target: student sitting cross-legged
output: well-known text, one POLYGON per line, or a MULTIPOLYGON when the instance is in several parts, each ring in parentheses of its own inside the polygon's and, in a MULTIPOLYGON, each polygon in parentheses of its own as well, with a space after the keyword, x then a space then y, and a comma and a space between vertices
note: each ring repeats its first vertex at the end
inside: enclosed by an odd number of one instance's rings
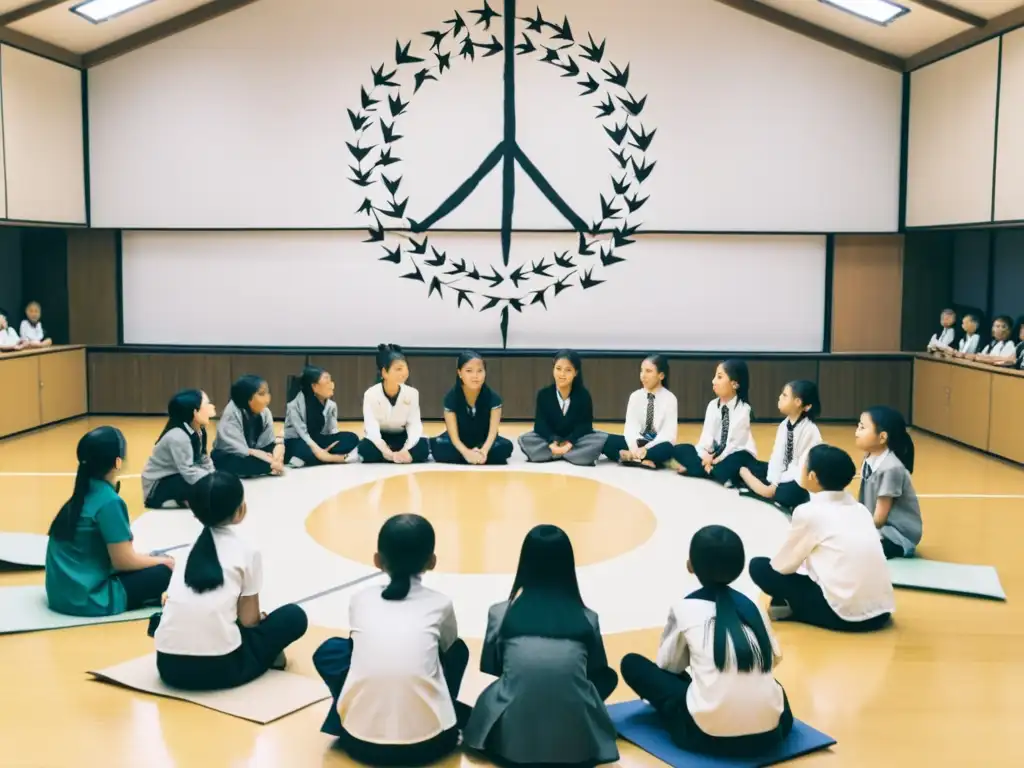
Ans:
POLYGON ((578 354, 571 350, 562 350, 556 354, 554 361, 554 383, 537 393, 534 430, 519 436, 519 446, 530 462, 546 462, 560 458, 579 466, 594 465, 601 454, 609 435, 593 430, 593 406, 591 397, 583 382, 582 362, 578 354))
POLYGON ((669 389, 669 361, 664 355, 653 354, 643 360, 640 367, 641 388, 633 392, 628 398, 623 435, 609 435, 603 448, 603 453, 610 461, 616 461, 625 466, 638 466, 650 469, 660 468, 671 460, 678 429, 678 402, 676 397, 669 389))
POLYGON ((160 508, 166 506, 188 507, 192 487, 203 477, 214 471, 214 465, 207 451, 207 427, 216 410, 206 394, 200 390, 184 390, 173 397, 168 404, 168 419, 142 471, 141 482, 146 508, 160 508))
POLYGON ((502 410, 502 398, 486 384, 486 364, 478 353, 467 350, 458 356, 456 383, 443 399, 446 431, 431 441, 431 451, 436 462, 477 465, 505 465, 512 454, 513 446, 511 442, 498 434, 502 410))
POLYGON ((269 669, 285 668, 284 649, 304 635, 308 620, 301 606, 287 604, 267 614, 261 613, 259 595, 263 581, 262 556, 234 529, 246 516, 243 487, 238 477, 218 470, 197 482, 191 509, 203 527, 183 567, 179 566, 172 577, 162 614, 152 618, 150 635, 154 633, 158 673, 167 686, 187 690, 217 690, 238 687, 264 674, 269 669))
POLYGON ((56 612, 80 616, 108 616, 158 603, 170 580, 174 559, 169 556, 151 556, 137 552, 133 546, 127 507, 118 494, 117 478, 126 452, 126 443, 121 431, 104 425, 85 434, 78 443, 77 456, 79 462, 72 496, 63 506, 50 526, 45 565, 45 586, 49 607, 56 612))
POLYGON ((457 747, 459 739, 455 704, 469 657, 468 646, 459 639, 452 599, 421 584, 421 574, 436 567, 434 529, 428 521, 418 515, 404 514, 389 518, 379 532, 374 564, 389 574, 389 584, 366 587, 352 598, 349 607, 351 637, 327 639, 314 654, 313 663, 333 695, 333 705, 321 730, 339 738, 338 745, 358 762, 378 766, 424 765, 438 761, 457 747))
POLYGON ((539 525, 525 536, 510 598, 490 607, 480 665, 481 672, 500 677, 480 694, 464 731, 464 745, 486 754, 492 761, 505 765, 572 764, 590 765, 617 761, 616 732, 604 703, 617 686, 618 675, 608 666, 597 614, 585 606, 579 591, 571 542, 565 532, 553 525, 539 525))
POLYGON ((292 467, 314 466, 325 464, 343 463, 358 444, 358 438, 353 432, 339 432, 337 420, 338 408, 334 399, 335 384, 329 372, 314 366, 306 366, 300 376, 292 378, 289 388, 284 434, 286 461, 292 467))
POLYGON ((672 606, 655 662, 637 654, 626 654, 621 663, 622 680, 657 711, 672 740, 685 750, 723 757, 750 757, 766 752, 784 740, 792 730, 793 718, 784 690, 772 674, 781 659, 781 652, 766 617, 755 603, 729 586, 744 571, 745 555, 741 538, 729 528, 716 525, 701 528, 691 539, 687 567, 703 586, 672 606))
POLYGON ((365 392, 363 400, 364 438, 359 442, 358 453, 364 463, 392 462, 396 464, 423 463, 429 458, 429 442, 423 435, 423 427, 420 414, 419 391, 405 384, 410 374, 407 360, 400 346, 384 343, 378 347, 377 362, 379 381, 365 392))
POLYGON ((285 446, 275 437, 273 417, 269 408, 271 397, 267 382, 260 377, 248 374, 242 376, 232 385, 229 403, 224 409, 218 424, 211 457, 216 468, 242 478, 283 474, 285 446))
POLYGON ((751 559, 749 570, 752 580, 772 599, 769 612, 773 619, 791 619, 828 629, 844 631, 871 631, 886 625, 894 608, 893 587, 871 513, 845 490, 855 475, 855 464, 843 450, 829 445, 818 445, 810 450, 803 472, 802 484, 811 494, 811 501, 794 509, 790 532, 780 551, 771 559, 760 557, 751 559))

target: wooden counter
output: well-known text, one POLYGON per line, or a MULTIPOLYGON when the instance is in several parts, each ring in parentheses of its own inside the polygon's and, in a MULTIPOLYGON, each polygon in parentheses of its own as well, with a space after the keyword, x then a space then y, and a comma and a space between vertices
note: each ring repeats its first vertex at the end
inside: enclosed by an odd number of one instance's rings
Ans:
POLYGON ((86 349, 80 346, 56 346, 0 354, 0 438, 62 420, 84 415, 87 411, 86 349))
POLYGON ((913 408, 912 425, 1019 463, 1024 462, 1024 371, 987 365, 975 362, 922 353, 914 362, 913 408))

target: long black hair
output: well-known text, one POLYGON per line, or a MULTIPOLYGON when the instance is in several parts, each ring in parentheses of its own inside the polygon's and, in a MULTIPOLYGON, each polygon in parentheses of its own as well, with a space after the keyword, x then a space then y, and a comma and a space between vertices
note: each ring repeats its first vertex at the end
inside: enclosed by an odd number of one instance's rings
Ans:
POLYGON ((383 379, 382 371, 389 371, 394 363, 400 361, 408 362, 406 356, 400 346, 395 344, 378 344, 377 351, 375 359, 377 371, 376 383, 381 383, 383 379))
POLYGON ((381 595, 384 600, 402 600, 408 595, 411 585, 411 579, 426 570, 434 554, 435 542, 435 532, 430 522, 421 516, 414 514, 399 514, 389 518, 380 529, 377 542, 377 549, 382 562, 382 568, 389 574, 390 582, 381 595))
MULTIPOLYGON (((459 373, 466 365, 474 360, 480 360, 486 375, 486 362, 480 354, 472 350, 462 350, 456 359, 456 377, 454 391, 457 404, 463 407, 468 407, 459 373)), ((485 378, 475 405, 477 412, 490 411, 491 395, 492 391, 485 378)))
POLYGON ((517 571, 509 598, 511 602, 502 625, 502 635, 506 637, 525 636, 539 636, 553 638, 568 638, 586 641, 593 633, 578 586, 573 548, 568 535, 559 527, 545 524, 536 526, 527 533, 522 545, 517 571))
POLYGON ((747 598, 728 586, 742 574, 745 563, 745 554, 742 540, 735 532, 725 526, 711 525, 698 530, 691 539, 689 557, 691 566, 708 597, 713 598, 715 605, 713 648, 715 665, 719 671, 725 671, 728 661, 728 641, 731 640, 739 672, 753 672, 756 665, 763 673, 771 672, 774 656, 770 638, 762 617, 756 606, 747 598), (752 632, 756 645, 752 643, 744 627, 752 632))
POLYGON ((805 408, 800 418, 806 418, 812 422, 817 420, 821 410, 821 405, 819 395, 819 391, 816 383, 808 380, 794 380, 787 383, 792 393, 793 397, 799 399, 805 408))
POLYGON ((192 548, 185 565, 184 583, 197 594, 214 590, 224 585, 224 575, 211 529, 232 519, 244 501, 243 483, 235 476, 223 471, 214 471, 198 481, 193 488, 190 504, 192 513, 203 525, 203 529, 192 548))
POLYGON ((721 361, 720 365, 730 381, 736 382, 737 386, 736 393, 737 401, 746 403, 749 407, 749 370, 746 362, 740 359, 728 359, 721 361))
POLYGON ((648 362, 652 364, 658 373, 665 374, 661 384, 665 389, 670 389, 669 378, 670 367, 668 357, 659 353, 647 355, 642 362, 648 362))
POLYGON ((207 433, 205 427, 195 430, 192 425, 197 411, 202 407, 203 397, 203 391, 196 389, 187 389, 179 392, 172 397, 168 403, 167 409, 169 418, 158 438, 157 442, 172 429, 180 428, 189 436, 193 451, 193 461, 198 463, 206 452, 207 446, 207 433))
POLYGON ((267 384, 266 380, 253 374, 244 374, 232 384, 230 392, 230 399, 242 414, 244 438, 250 447, 255 447, 263 430, 263 421, 262 414, 258 415, 252 411, 250 402, 260 389, 267 384))
POLYGON ((310 435, 321 435, 325 424, 324 410, 325 405, 315 394, 312 389, 320 380, 327 370, 316 366, 306 365, 299 377, 290 377, 288 397, 289 403, 301 394, 304 398, 306 413, 306 426, 310 435))
POLYGON ((886 444, 889 449, 903 464, 909 472, 913 472, 915 460, 915 447, 912 439, 907 430, 906 421, 900 412, 888 406, 875 406, 865 410, 875 427, 876 434, 880 435, 884 432, 887 436, 886 444))
POLYGON ((111 426, 102 426, 88 432, 79 440, 76 451, 78 463, 72 496, 66 501, 52 522, 49 531, 49 536, 57 540, 69 541, 73 539, 91 481, 104 479, 116 466, 117 460, 125 457, 127 445, 124 436, 120 430, 111 426))
POLYGON ((581 357, 576 351, 569 349, 561 349, 554 355, 552 364, 553 366, 561 360, 567 361, 576 370, 576 375, 573 380, 570 390, 570 394, 576 391, 577 387, 584 388, 583 365, 581 357))

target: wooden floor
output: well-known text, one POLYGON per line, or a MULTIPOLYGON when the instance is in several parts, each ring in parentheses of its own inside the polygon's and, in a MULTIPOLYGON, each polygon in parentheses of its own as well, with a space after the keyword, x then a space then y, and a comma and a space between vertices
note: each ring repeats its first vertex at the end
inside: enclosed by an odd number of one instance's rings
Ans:
MULTIPOLYGON (((925 766, 1020 766, 1018 734, 1024 711, 1024 470, 923 434, 916 434, 919 465, 913 479, 921 498, 926 530, 920 553, 933 559, 996 565, 1010 600, 1002 603, 899 590, 896 627, 870 636, 845 636, 785 623, 776 626, 786 657, 778 672, 797 716, 839 739, 833 751, 801 759, 808 766, 920 765, 925 766)), ((158 699, 89 681, 83 673, 151 652, 152 642, 137 622, 0 637, 0 766, 88 766, 161 768, 165 766, 341 766, 349 763, 319 731, 325 707, 318 705, 263 727, 180 702, 158 699)), ((0 442, 0 530, 44 533, 52 516, 71 490, 75 442, 85 429, 105 422, 88 419, 0 442)), ((457 541, 438 542, 442 561, 458 563, 460 572, 509 571, 521 541, 507 534, 497 537, 503 550, 483 559, 479 536, 491 538, 486 551, 494 551, 494 534, 457 501, 459 490, 448 487, 420 496, 420 505, 443 504, 465 517, 457 541)), ((598 516, 603 535, 569 525, 582 563, 609 558, 638 541, 648 523, 642 512, 625 510, 617 517, 614 504, 598 516)), ((380 518, 371 514, 344 531, 311 519, 309 529, 321 543, 348 557, 369 558, 380 518)), ((126 473, 139 473, 160 426, 158 419, 110 419, 125 431, 130 445, 126 473)), ((614 666, 626 651, 655 652, 659 629, 605 635, 608 654, 614 666)), ((295 671, 312 675, 311 653, 332 631, 316 626, 288 653, 295 671)), ((541 489, 550 502, 550 521, 560 522, 577 501, 562 486, 541 489)), ((824 427, 824 439, 852 451, 853 426, 824 427)), ((134 517, 142 512, 139 479, 129 478, 121 489, 134 517)), ((656 761, 623 743, 621 765, 657 765, 656 761)), ((41 573, 1 573, 0 585, 42 583, 41 573)), ((769 447, 775 427, 759 425, 754 430, 763 452, 769 447)), ((683 425, 679 440, 695 440, 698 425, 683 425)), ((471 641, 471 671, 478 666, 479 641, 471 641)), ((545 517, 543 508, 523 511, 532 522, 545 517)), ((478 675, 469 673, 464 689, 481 685, 478 675)), ((511 437, 523 430, 519 425, 505 425, 502 432, 511 437)), ((471 759, 458 754, 445 765, 470 764, 471 759)), ((632 698, 621 684, 611 701, 632 698)))

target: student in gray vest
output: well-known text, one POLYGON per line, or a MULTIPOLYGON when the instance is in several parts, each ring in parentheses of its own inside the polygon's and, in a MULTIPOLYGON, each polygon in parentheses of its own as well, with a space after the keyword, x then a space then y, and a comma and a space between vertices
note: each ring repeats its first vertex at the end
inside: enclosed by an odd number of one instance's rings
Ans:
POLYGON ((211 457, 218 470, 228 472, 240 478, 282 474, 285 449, 283 443, 275 435, 273 417, 269 408, 271 397, 267 382, 259 376, 247 374, 240 377, 231 387, 230 399, 219 420, 211 457))
POLYGON ((331 375, 323 369, 315 366, 306 366, 300 376, 292 378, 290 383, 284 431, 285 460, 292 467, 313 466, 323 464, 344 463, 349 453, 356 449, 359 439, 353 432, 338 432, 338 408, 333 398, 335 385, 331 375))
POLYGON ((188 507, 192 486, 215 469, 207 450, 207 427, 217 411, 204 391, 198 390, 185 390, 176 394, 168 403, 168 420, 141 474, 141 482, 146 508, 160 508, 166 506, 188 507))

